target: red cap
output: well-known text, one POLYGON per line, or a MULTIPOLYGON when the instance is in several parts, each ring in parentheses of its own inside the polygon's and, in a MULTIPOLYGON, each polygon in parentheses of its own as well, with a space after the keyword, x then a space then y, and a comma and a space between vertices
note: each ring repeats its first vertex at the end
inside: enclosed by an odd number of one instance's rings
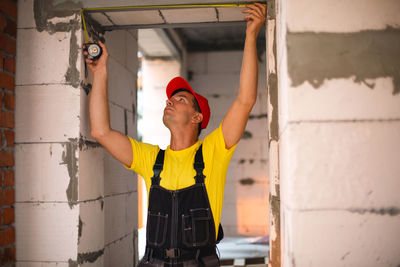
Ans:
POLYGON ((166 93, 169 100, 173 93, 173 92, 179 89, 185 89, 191 92, 196 99, 199 105, 201 112, 203 116, 203 120, 201 124, 201 128, 203 129, 207 127, 210 117, 210 110, 207 99, 199 94, 195 93, 191 87, 188 82, 181 77, 174 77, 168 84, 166 89, 166 93))

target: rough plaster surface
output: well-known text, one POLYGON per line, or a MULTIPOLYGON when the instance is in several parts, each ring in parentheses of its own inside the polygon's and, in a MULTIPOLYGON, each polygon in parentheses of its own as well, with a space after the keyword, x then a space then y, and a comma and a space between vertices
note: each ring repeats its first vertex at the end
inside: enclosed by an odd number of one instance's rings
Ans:
POLYGON ((17 169, 15 180, 16 182, 16 202, 62 202, 67 203, 68 201, 65 191, 70 181, 70 177, 66 166, 61 164, 62 160, 61 156, 64 151, 64 147, 59 143, 47 143, 45 144, 17 144, 15 147, 16 170, 17 169))
POLYGON ((397 160, 400 156, 400 120, 394 121, 351 122, 317 123, 296 123, 290 124, 281 137, 280 163, 281 169, 281 188, 282 200, 288 208, 300 210, 341 209, 363 209, 367 210, 378 209, 389 210, 393 208, 400 209, 400 200, 397 189, 400 185, 398 175, 400 168, 397 160))
POLYGON ((325 81, 322 89, 316 90, 310 83, 306 82, 297 87, 287 91, 287 120, 292 122, 305 121, 359 120, 379 120, 400 118, 400 94, 393 95, 393 79, 389 77, 365 80, 368 83, 372 83, 375 85, 373 89, 369 87, 364 83, 354 83, 354 76, 344 79, 334 79, 325 81))
POLYGON ((282 266, 288 267, 303 266, 317 267, 322 266, 332 267, 337 266, 391 266, 395 267, 399 265, 400 254, 399 250, 400 242, 400 232, 397 227, 400 223, 400 216, 395 216, 376 214, 361 214, 340 210, 319 210, 304 212, 294 211, 283 209, 284 224, 282 227, 285 233, 285 237, 283 240, 283 261, 282 266))
POLYGON ((303 32, 307 31, 320 32, 357 32, 363 30, 380 30, 384 29, 388 26, 395 27, 400 27, 400 2, 396 0, 387 0, 383 1, 369 0, 354 0, 350 1, 344 0, 321 0, 317 1, 309 0, 298 0, 294 1, 287 1, 287 26, 289 31, 294 32, 303 32))
POLYGON ((93 148, 84 149, 80 150, 79 155, 79 200, 81 201, 97 199, 104 195, 104 156, 105 150, 101 147, 91 147, 93 148))
POLYGON ((16 123, 15 128, 16 133, 15 142, 66 142, 70 138, 76 138, 79 134, 79 113, 80 91, 68 85, 56 84, 53 85, 16 86, 16 102, 17 102, 15 119, 16 123))
POLYGON ((71 209, 67 203, 16 203, 16 238, 17 262, 24 261, 64 262, 68 260, 76 258, 78 248, 77 244, 78 236, 78 217, 79 209, 76 205, 71 209))
POLYGON ((400 90, 400 45, 400 29, 397 29, 389 27, 383 30, 366 30, 354 33, 341 33, 287 32, 287 58, 288 70, 292 86, 296 87, 307 81, 315 88, 320 88, 325 80, 333 79, 354 77, 354 82, 363 83, 371 88, 375 87, 375 82, 368 82, 368 79, 374 79, 384 77, 389 77, 393 79, 393 95, 398 94, 400 90))

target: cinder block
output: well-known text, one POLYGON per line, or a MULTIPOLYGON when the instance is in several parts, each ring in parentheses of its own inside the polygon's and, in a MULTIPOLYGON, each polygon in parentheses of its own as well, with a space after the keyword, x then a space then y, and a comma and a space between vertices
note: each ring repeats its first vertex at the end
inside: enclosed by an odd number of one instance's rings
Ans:
POLYGON ((166 23, 183 23, 204 22, 217 22, 217 17, 216 12, 214 8, 200 8, 202 9, 194 8, 186 8, 184 9, 169 9, 161 10, 162 15, 165 19, 166 23))
POLYGON ((231 234, 227 233, 226 232, 225 229, 231 226, 237 227, 237 219, 238 221, 237 214, 237 209, 236 204, 230 203, 224 203, 223 208, 221 215, 221 223, 224 229, 224 233, 227 236, 237 235, 237 233, 237 231, 233 232, 236 233, 236 234, 231 234))
POLYGON ((293 209, 321 209, 325 208, 336 209, 363 208, 381 208, 398 207, 400 203, 397 190, 400 186, 398 175, 400 168, 397 160, 400 156, 400 122, 359 122, 357 123, 305 123, 289 125, 280 139, 280 166, 281 200, 289 207, 293 209))
POLYGON ((105 266, 116 266, 127 267, 134 266, 133 260, 135 259, 135 253, 137 258, 137 251, 134 250, 134 234, 130 233, 125 236, 122 240, 118 240, 117 242, 109 244, 105 249, 105 255, 104 253, 105 261, 105 266))
MULTIPOLYGON (((80 229, 79 234, 78 253, 86 253, 99 251, 105 248, 105 230, 104 226, 105 222, 104 218, 105 214, 104 209, 104 199, 98 199, 98 200, 82 203, 79 204, 80 213, 79 214, 79 223, 80 229)), ((97 261, 99 258, 95 262, 99 263, 97 261)))
POLYGON ((282 210, 284 218, 284 223, 282 223, 282 251, 286 251, 283 256, 282 262, 282 266, 288 267, 301 266, 369 266, 394 266, 398 263, 399 255, 398 247, 400 246, 400 233, 397 228, 400 223, 400 216, 395 216, 375 214, 368 213, 362 214, 339 210, 324 210, 294 211, 286 209, 282 210), (374 240, 377 242, 370 242, 374 240))
MULTIPOLYGON (((95 140, 91 135, 90 131, 91 131, 90 125, 89 108, 89 101, 90 95, 86 94, 86 93, 82 88, 80 91, 80 113, 79 117, 80 125, 80 133, 79 133, 82 137, 82 138, 86 140, 95 141, 95 140)), ((86 84, 89 81, 85 81, 86 84)))
POLYGON ((70 267, 71 265, 67 262, 35 262, 31 261, 23 262, 18 262, 17 260, 16 265, 18 267, 51 267, 55 266, 60 267, 70 267))
POLYGON ((112 31, 107 31, 105 35, 106 45, 110 56, 123 66, 126 67, 125 61, 126 61, 127 52, 126 41, 126 31, 124 30, 114 30, 112 31))
POLYGON ((137 190, 137 174, 132 171, 125 169, 120 162, 115 159, 109 152, 105 151, 104 158, 104 194, 107 196, 115 194, 125 193, 134 191, 135 193, 137 190))
POLYGON ((118 105, 113 102, 110 102, 109 105, 110 120, 110 124, 111 128, 124 134, 125 132, 125 122, 124 111, 123 107, 122 107, 118 105))
POLYGON ((223 74, 219 74, 215 73, 213 74, 205 74, 207 75, 197 74, 193 75, 193 78, 190 84, 192 88, 196 88, 196 92, 198 92, 201 94, 215 94, 228 95, 230 94, 237 95, 239 90, 240 82, 240 77, 236 74, 229 73, 223 74))
POLYGON ((268 96, 267 92, 261 92, 259 91, 256 102, 255 106, 253 107, 252 112, 254 112, 254 114, 268 114, 268 96))
POLYGON ((243 51, 238 51, 216 52, 211 51, 207 53, 207 73, 212 74, 234 74, 239 76, 241 68, 242 63, 243 51))
MULTIPOLYGON (((35 29, 19 29, 17 33, 17 49, 18 53, 16 71, 16 85, 46 84, 51 83, 64 83, 68 82, 65 77, 69 66, 70 49, 81 50, 81 35, 80 30, 76 32, 77 41, 76 46, 70 47, 71 32, 56 32, 52 35, 45 31, 39 32, 35 29)), ((80 59, 81 53, 78 52, 76 64, 70 67, 80 68, 81 63, 80 59)))
POLYGON ((100 147, 85 147, 79 151, 79 176, 78 180, 79 186, 79 199, 80 201, 96 199, 104 195, 104 153, 107 153, 104 148, 100 147))
POLYGON ((218 94, 218 92, 215 92, 215 94, 208 94, 204 95, 207 99, 209 103, 210 109, 212 116, 215 116, 224 117, 236 98, 236 95, 230 94, 218 94))
POLYGON ((123 65, 119 64, 116 60, 110 57, 108 63, 108 100, 111 102, 116 103, 129 110, 133 109, 132 108, 132 103, 135 103, 134 95, 133 93, 136 87, 136 75, 134 75, 126 69, 123 65))
POLYGON ((361 83, 356 83, 352 79, 336 79, 328 81, 326 80, 322 86, 316 90, 307 82, 292 90, 288 90, 288 107, 287 112, 288 120, 292 121, 307 120, 319 120, 374 119, 400 118, 400 108, 399 104, 400 98, 400 94, 393 95, 393 84, 391 78, 379 78, 368 82, 375 85, 373 90, 366 85, 361 83))
POLYGON ((252 112, 251 116, 248 121, 246 127, 245 131, 249 132, 252 135, 247 137, 250 138, 254 138, 261 139, 260 142, 268 142, 268 133, 269 127, 267 119, 268 118, 264 116, 266 115, 258 113, 258 114, 252 112))
POLYGON ((138 210, 137 193, 133 193, 121 194, 108 197, 104 198, 105 225, 105 240, 106 244, 116 241, 125 236, 131 233, 137 229, 138 218, 137 215, 138 210))
POLYGON ((67 202, 68 200, 66 191, 70 182, 70 178, 67 164, 64 164, 63 154, 66 155, 66 147, 61 144, 51 143, 47 144, 17 144, 15 147, 15 166, 17 170, 15 174, 16 189, 16 202, 33 201, 50 201, 67 202))
POLYGON ((135 139, 137 139, 137 121, 136 116, 137 112, 135 109, 134 113, 127 111, 127 118, 128 136, 129 136, 135 139))
POLYGON ((269 174, 268 175, 269 167, 268 161, 261 159, 248 159, 243 163, 241 164, 243 168, 243 177, 251 177, 255 182, 258 186, 261 182, 263 185, 268 186, 269 174))
POLYGON ((287 2, 287 26, 289 31, 304 32, 302 31, 321 32, 356 32, 361 30, 376 29, 384 29, 388 27, 398 27, 400 24, 400 20, 398 13, 400 6, 399 2, 395 0, 389 0, 379 4, 373 0, 358 0, 349 2, 345 1, 332 1, 326 0, 315 3, 310 0, 301 0, 303 1, 287 2), (302 12, 297 11, 302 10, 302 12))
MULTIPOLYGON (((207 69, 208 65, 207 64, 207 53, 205 52, 195 52, 191 53, 187 53, 187 67, 188 71, 192 71, 195 74, 206 74, 208 70, 207 69)), ((187 82, 191 83, 191 80, 187 82)), ((196 90, 195 88, 192 89, 196 90)))
POLYGON ((16 250, 18 251, 16 261, 39 261, 52 262, 56 261, 68 262, 69 259, 76 260, 78 249, 78 228, 79 206, 73 206, 72 210, 67 203, 15 203, 15 214, 16 218, 15 222, 16 232, 16 250))
MULTIPOLYGON (((159 10, 141 10, 139 11, 133 11, 135 12, 129 11, 107 12, 106 13, 116 25, 125 25, 146 24, 159 24, 163 23, 163 19, 162 18, 159 14, 159 10)), ((109 6, 109 3, 105 2, 102 6, 102 7, 107 6, 109 6)), ((118 3, 114 3, 114 5, 116 4, 118 3)))
POLYGON ((100 255, 93 261, 93 259, 92 254, 88 254, 90 255, 87 255, 87 259, 83 261, 84 262, 78 265, 81 267, 93 267, 102 266, 106 266, 108 265, 104 265, 104 254, 100 255), (91 262, 92 261, 94 262, 91 262))
POLYGON ((266 76, 265 63, 259 63, 258 80, 258 93, 268 94, 267 87, 267 80, 266 76), (265 66, 263 68, 259 67, 261 66, 265 66))
POLYGON ((135 29, 133 30, 126 31, 126 51, 125 64, 127 68, 131 73, 136 74, 137 74, 138 70, 138 64, 139 66, 137 52, 138 54, 138 43, 137 30, 135 29))
POLYGON ((219 17, 219 21, 223 22, 228 21, 242 21, 247 14, 241 12, 247 8, 243 7, 223 7, 221 8, 217 8, 219 17))
POLYGON ((70 138, 79 138, 80 91, 68 85, 50 85, 16 86, 16 114, 15 119, 16 123, 15 128, 16 135, 15 138, 16 143, 21 142, 56 142, 69 141, 70 138))
MULTIPOLYGON (((253 209, 262 209, 268 212, 268 200, 269 188, 267 182, 264 180, 254 180, 254 183, 250 184, 243 184, 244 181, 249 181, 248 177, 241 177, 237 184, 236 197, 237 205, 252 206, 258 203, 253 209)), ((254 213, 258 216, 259 216, 259 213, 254 213)), ((263 217, 261 216, 259 218, 263 217)))
POLYGON ((18 29, 23 28, 35 28, 36 24, 34 19, 33 4, 34 0, 22 0, 18 2, 18 12, 17 27, 18 29))
POLYGON ((92 18, 100 24, 100 25, 105 26, 111 26, 114 24, 110 22, 110 20, 103 14, 105 13, 91 13, 90 16, 92 18))
POLYGON ((263 158, 263 154, 264 154, 262 145, 260 145, 260 140, 254 139, 255 138, 251 139, 244 139, 240 140, 236 148, 233 158, 238 160, 243 159, 259 159, 263 158))

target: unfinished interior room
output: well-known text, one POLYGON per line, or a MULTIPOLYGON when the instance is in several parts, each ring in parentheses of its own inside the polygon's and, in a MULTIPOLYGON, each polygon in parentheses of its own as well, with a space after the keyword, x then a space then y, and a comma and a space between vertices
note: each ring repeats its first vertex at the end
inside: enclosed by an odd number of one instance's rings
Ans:
MULTIPOLYGON (((319 0, 270 0, 264 1, 194 0, 0 0, 0 170, 0 267, 147 266, 245 266, 261 267, 400 266, 400 71, 400 2, 396 0, 319 0), (154 190, 157 177, 163 179, 175 139, 166 114, 168 106, 179 105, 168 91, 175 76, 191 85, 182 94, 196 100, 190 109, 201 114, 200 128, 207 119, 206 126, 195 140, 202 150, 204 179, 198 171, 198 153, 191 158, 192 187, 204 189, 208 209, 190 209, 191 216, 200 216, 186 227, 186 215, 178 213, 181 202, 171 209, 177 221, 159 213, 157 218, 152 212, 154 190), (99 106, 94 106, 94 91, 101 87, 95 68, 105 58, 106 67, 104 104, 110 129, 120 137, 108 144, 93 130, 99 106), (221 193, 210 190, 208 157, 216 150, 207 150, 206 141, 211 135, 225 142, 227 159, 221 193), (199 222, 208 221, 206 227, 217 261, 206 262, 202 244, 192 250, 177 246, 170 232, 177 235, 177 245, 188 241, 184 232, 199 229, 199 222), (153 177, 137 174, 135 163, 135 143, 165 151, 164 173, 156 169, 160 152, 153 155, 151 166, 143 171, 153 177), (235 113, 235 104, 253 84, 246 76, 255 81, 254 101, 245 119, 235 113), (128 141, 131 164, 123 164, 121 157, 117 139, 128 141), (255 16, 261 19, 256 37, 249 41, 251 23, 256 23, 255 16), (95 44, 100 57, 88 61, 88 44, 95 44), (228 150, 227 136, 239 128, 241 134, 228 150), (160 238, 171 241, 167 247, 154 249, 160 238), (188 254, 197 264, 185 265, 179 261, 188 254), (157 263, 158 257, 168 259, 168 263, 157 263), (151 246, 150 236, 156 236, 156 242, 151 246), (154 234, 154 222, 161 235, 154 234), (211 116, 206 115, 205 102, 211 116), (216 198, 221 205, 213 206, 216 198)), ((219 158, 211 162, 214 170, 225 164, 219 158)), ((166 189, 173 197, 186 191, 166 189)), ((173 171, 180 174, 180 167, 173 171)))

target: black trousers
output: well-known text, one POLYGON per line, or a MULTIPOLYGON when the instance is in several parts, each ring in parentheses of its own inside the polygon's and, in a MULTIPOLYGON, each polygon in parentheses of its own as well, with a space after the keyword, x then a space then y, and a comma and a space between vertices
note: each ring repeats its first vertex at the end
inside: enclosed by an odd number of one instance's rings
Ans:
POLYGON ((195 259, 180 261, 177 262, 179 263, 172 263, 168 260, 165 261, 161 259, 153 258, 148 259, 145 257, 139 262, 138 267, 219 267, 220 265, 218 256, 216 254, 212 255, 201 257, 197 260, 195 259))

